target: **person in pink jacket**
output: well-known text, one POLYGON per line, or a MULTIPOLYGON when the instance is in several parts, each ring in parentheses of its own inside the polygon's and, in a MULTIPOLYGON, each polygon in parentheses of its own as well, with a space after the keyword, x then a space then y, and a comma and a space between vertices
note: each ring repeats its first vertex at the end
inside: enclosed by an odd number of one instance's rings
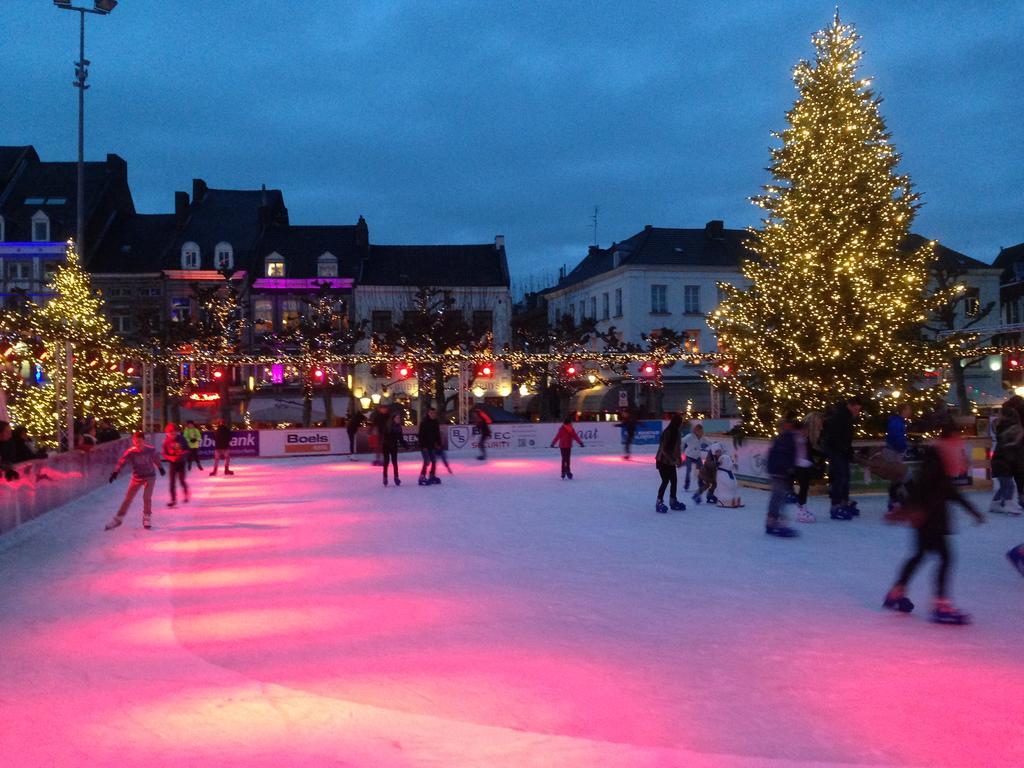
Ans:
POLYGON ((581 447, 585 447, 572 425, 572 421, 570 417, 566 417, 562 425, 556 434, 551 446, 553 448, 557 444, 560 449, 561 455, 561 479, 567 478, 571 480, 573 477, 571 470, 571 454, 573 441, 577 442, 581 447))

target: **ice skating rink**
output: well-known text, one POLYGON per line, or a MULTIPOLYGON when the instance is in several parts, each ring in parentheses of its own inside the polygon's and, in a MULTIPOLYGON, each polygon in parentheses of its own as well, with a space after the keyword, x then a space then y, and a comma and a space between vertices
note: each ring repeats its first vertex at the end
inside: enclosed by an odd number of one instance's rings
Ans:
POLYGON ((557 450, 528 456, 456 463, 440 487, 418 488, 413 458, 403 463, 404 485, 382 489, 378 468, 343 458, 238 462, 231 479, 192 473, 193 502, 168 510, 165 478, 155 494, 154 531, 142 530, 140 506, 117 531, 102 531, 125 489, 125 478, 0 539, 0 762, 5 766, 204 766, 478 766, 599 768, 623 766, 1024 766, 1024 582, 1003 557, 1009 547, 1024 540, 1024 520, 995 517, 979 528, 958 512, 953 598, 976 618, 971 627, 936 626, 926 621, 932 571, 930 562, 910 588, 919 610, 908 617, 881 611, 880 602, 909 546, 910 531, 881 524, 882 498, 863 500, 861 519, 801 526, 802 539, 780 540, 763 535, 764 493, 746 490, 743 510, 697 507, 664 516, 653 513, 657 476, 650 455, 632 461, 576 450, 573 481, 559 480, 557 450))

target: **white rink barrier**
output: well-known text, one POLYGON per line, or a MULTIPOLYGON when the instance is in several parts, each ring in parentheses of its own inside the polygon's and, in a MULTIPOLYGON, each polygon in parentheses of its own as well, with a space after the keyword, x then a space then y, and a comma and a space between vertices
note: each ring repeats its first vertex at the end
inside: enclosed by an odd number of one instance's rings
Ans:
MULTIPOLYGON (((487 451, 496 453, 548 448, 562 423, 537 422, 529 423, 491 424, 491 435, 485 443, 487 451)), ((573 426, 585 446, 600 448, 613 448, 622 445, 622 430, 616 422, 574 422, 573 426)), ((480 433, 474 425, 450 425, 448 429, 448 450, 453 453, 479 451, 480 433)))
POLYGON ((326 428, 324 429, 301 429, 263 430, 259 431, 258 452, 259 457, 283 457, 345 454, 349 454, 349 441, 345 428, 326 428))
POLYGON ((130 443, 130 439, 123 438, 109 443, 100 443, 88 452, 78 450, 66 453, 54 454, 46 458, 16 464, 14 468, 21 475, 17 481, 0 481, 0 535, 59 506, 79 498, 107 482, 117 460, 130 443))

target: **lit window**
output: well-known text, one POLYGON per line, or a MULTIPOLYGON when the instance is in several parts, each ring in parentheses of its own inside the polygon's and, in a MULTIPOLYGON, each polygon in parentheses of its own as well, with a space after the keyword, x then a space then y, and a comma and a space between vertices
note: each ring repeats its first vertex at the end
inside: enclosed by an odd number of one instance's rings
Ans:
POLYGON ((285 263, 283 257, 276 253, 267 256, 265 273, 267 277, 285 277, 285 263))
POLYGON ((286 299, 281 302, 281 319, 283 328, 292 328, 298 325, 301 317, 299 301, 295 299, 286 299))
POLYGON ((178 323, 185 323, 189 321, 191 316, 190 305, 190 299, 186 297, 176 297, 171 299, 171 321, 178 323))
POLYGON ((317 273, 317 277, 338 277, 338 262, 336 257, 329 253, 324 253, 318 258, 317 273))
POLYGON ((268 299, 259 299, 254 302, 253 309, 253 326, 255 333, 259 334, 272 332, 274 328, 273 321, 273 302, 268 299))
POLYGON ((215 266, 218 271, 230 270, 234 269, 233 248, 230 243, 222 242, 215 247, 215 266))
POLYGON ((201 252, 197 243, 193 242, 186 242, 181 249, 181 257, 182 269, 191 270, 199 269, 201 264, 201 252))

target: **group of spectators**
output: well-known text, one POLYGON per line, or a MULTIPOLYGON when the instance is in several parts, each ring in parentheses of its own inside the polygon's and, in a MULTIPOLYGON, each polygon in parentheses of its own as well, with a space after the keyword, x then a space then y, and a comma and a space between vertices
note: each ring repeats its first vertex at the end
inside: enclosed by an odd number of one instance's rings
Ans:
POLYGON ((47 452, 37 450, 25 427, 20 425, 13 428, 7 421, 0 420, 0 479, 7 481, 15 481, 21 476, 14 465, 22 462, 45 457, 47 452))

